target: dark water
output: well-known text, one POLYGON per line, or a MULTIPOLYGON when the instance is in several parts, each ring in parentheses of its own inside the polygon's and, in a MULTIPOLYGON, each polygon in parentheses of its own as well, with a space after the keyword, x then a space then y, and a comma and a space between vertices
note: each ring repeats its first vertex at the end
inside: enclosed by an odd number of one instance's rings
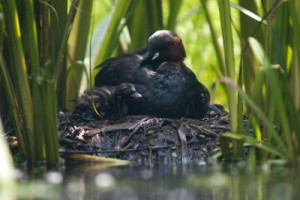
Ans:
POLYGON ((20 179, 15 197, 19 199, 98 199, 128 200, 149 199, 168 199, 172 200, 181 199, 185 200, 208 199, 235 199, 237 200, 246 199, 250 200, 255 199, 262 200, 269 199, 273 200, 294 199, 300 199, 300 170, 296 168, 286 167, 280 164, 264 164, 254 167, 247 167, 245 162, 227 165, 221 164, 207 164, 203 162, 197 162, 185 164, 167 163, 162 162, 145 166, 145 165, 134 164, 126 166, 108 167, 101 164, 80 164, 68 163, 59 169, 53 170, 42 168, 38 168, 31 170, 19 170, 18 175, 20 179))

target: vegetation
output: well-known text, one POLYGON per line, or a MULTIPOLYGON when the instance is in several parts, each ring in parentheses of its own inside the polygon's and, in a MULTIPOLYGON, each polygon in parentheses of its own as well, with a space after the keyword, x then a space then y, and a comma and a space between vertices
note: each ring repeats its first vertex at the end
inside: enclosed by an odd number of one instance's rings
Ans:
POLYGON ((201 82, 210 87, 213 103, 223 103, 230 111, 232 120, 231 133, 227 133, 221 138, 223 155, 227 160, 230 154, 224 153, 230 151, 232 147, 234 159, 238 159, 243 156, 244 144, 254 145, 250 158, 262 159, 283 158, 295 163, 299 158, 300 126, 299 108, 300 104, 300 65, 300 26, 299 1, 293 0, 281 0, 241 1, 232 3, 227 0, 196 0, 185 2, 181 0, 135 0, 95 1, 91 0, 81 1, 54 0, 48 1, 29 0, 25 1, 2 0, 0 10, 1 14, 0 23, 0 90, 4 95, 0 95, 0 106, 1 116, 10 119, 14 127, 22 157, 31 163, 46 161, 49 165, 59 162, 57 124, 56 116, 58 107, 72 108, 72 102, 82 90, 92 85, 93 76, 98 71, 92 69, 103 60, 115 55, 146 46, 147 37, 159 29, 171 29, 178 33, 183 39, 187 52, 186 64, 191 67, 201 82), (251 124, 247 127, 242 126, 243 113, 247 115, 251 124), (250 137, 247 133, 250 127, 255 130, 255 135, 250 137), (232 146, 227 138, 234 138, 232 146))
MULTIPOLYGON (((227 84, 227 88, 228 94, 229 109, 232 115, 232 120, 237 120, 238 124, 232 123, 232 133, 225 134, 224 137, 229 137, 243 140, 265 151, 258 154, 259 158, 271 158, 278 157, 286 159, 292 162, 296 162, 299 157, 299 136, 300 132, 299 127, 299 92, 298 84, 300 76, 299 71, 299 39, 297 33, 299 26, 300 15, 296 11, 297 2, 292 0, 288 1, 277 1, 263 1, 260 7, 257 7, 252 1, 247 3, 243 2, 242 6, 253 9, 251 15, 256 16, 260 11, 256 8, 262 8, 262 18, 252 30, 248 27, 248 20, 253 20, 254 17, 250 18, 241 15, 239 24, 241 29, 236 31, 241 40, 240 45, 242 50, 240 63, 236 74, 225 71, 224 75, 230 78, 224 77, 219 80, 227 84), (242 104, 244 101, 248 107, 250 119, 252 123, 252 127, 255 131, 255 137, 246 136, 247 129, 243 131, 240 121, 242 112, 242 104), (240 99, 233 101, 236 92, 238 92, 240 99), (262 131, 260 128, 262 120, 263 126, 262 131)), ((224 47, 225 69, 232 67, 233 61, 226 61, 226 59, 233 59, 233 52, 232 48, 233 34, 228 31, 235 23, 228 23, 228 20, 221 20, 224 47)), ((230 15, 229 8, 229 1, 224 5, 219 2, 220 18, 226 19, 226 16, 230 15)), ((240 143, 234 143, 233 151, 236 158, 241 155, 243 150, 240 143)), ((242 11, 243 7, 238 9, 242 11)))

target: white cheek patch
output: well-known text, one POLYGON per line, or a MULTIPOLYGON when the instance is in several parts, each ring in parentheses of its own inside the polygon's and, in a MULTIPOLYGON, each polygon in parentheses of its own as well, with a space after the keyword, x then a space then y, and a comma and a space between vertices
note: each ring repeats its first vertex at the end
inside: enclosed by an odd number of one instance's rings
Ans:
POLYGON ((151 60, 153 61, 154 60, 159 56, 159 52, 156 52, 153 56, 151 60))

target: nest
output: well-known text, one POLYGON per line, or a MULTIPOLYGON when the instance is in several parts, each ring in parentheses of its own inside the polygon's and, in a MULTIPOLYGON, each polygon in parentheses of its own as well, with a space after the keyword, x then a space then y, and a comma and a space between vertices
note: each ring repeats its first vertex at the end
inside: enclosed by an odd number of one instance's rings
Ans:
MULTIPOLYGON (((206 159, 212 156, 219 147, 219 136, 224 133, 230 131, 230 115, 223 111, 222 113, 212 116, 207 116, 200 120, 196 119, 183 118, 179 119, 160 118, 149 116, 127 116, 116 121, 100 120, 87 121, 69 112, 59 112, 59 135, 61 147, 64 149, 64 153, 81 153, 97 155, 97 156, 139 161, 150 160, 173 160, 185 158, 192 159, 206 159)), ((244 119, 244 125, 248 123, 248 119, 244 119)))

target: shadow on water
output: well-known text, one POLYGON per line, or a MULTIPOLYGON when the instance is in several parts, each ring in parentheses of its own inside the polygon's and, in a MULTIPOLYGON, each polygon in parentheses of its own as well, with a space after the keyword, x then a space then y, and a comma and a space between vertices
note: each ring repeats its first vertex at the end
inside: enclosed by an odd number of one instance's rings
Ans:
POLYGON ((150 167, 145 165, 133 164, 125 166, 109 167, 99 164, 83 163, 79 164, 67 162, 64 167, 54 170, 47 170, 44 168, 38 168, 31 170, 18 170, 19 180, 17 196, 21 199, 111 199, 115 200, 124 199, 129 200, 142 199, 182 199, 186 200, 201 199, 266 199, 278 200, 287 199, 300 199, 299 187, 300 183, 299 169, 286 167, 276 164, 265 164, 252 168, 247 167, 245 162, 228 165, 215 164, 209 165, 201 162, 197 163, 181 164, 170 164, 160 163, 154 164, 150 167))

